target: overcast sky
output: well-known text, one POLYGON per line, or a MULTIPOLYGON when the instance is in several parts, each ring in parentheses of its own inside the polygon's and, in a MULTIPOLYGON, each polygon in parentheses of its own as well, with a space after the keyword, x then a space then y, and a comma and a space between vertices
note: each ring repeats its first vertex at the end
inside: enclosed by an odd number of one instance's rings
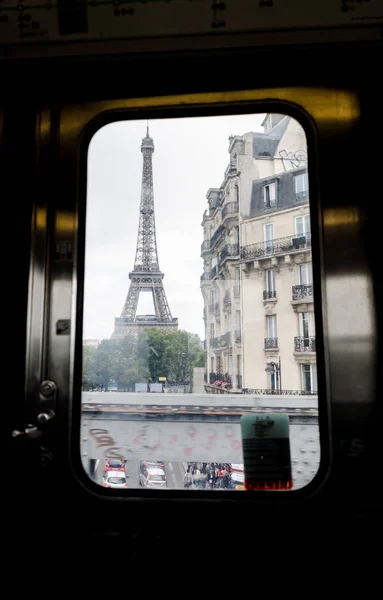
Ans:
MULTIPOLYGON (((172 316, 179 318, 179 328, 198 334, 204 340, 203 302, 200 286, 200 276, 203 271, 203 261, 200 255, 200 247, 203 240, 202 217, 207 207, 206 193, 209 188, 220 187, 229 158, 228 149, 228 135, 241 135, 249 131, 263 131, 261 125, 264 115, 245 115, 241 116, 155 120, 149 122, 150 134, 154 141, 153 167, 156 231, 160 267, 165 276, 163 281, 172 316)), ((85 295, 83 339, 101 339, 110 337, 114 328, 114 318, 120 316, 129 287, 129 271, 133 270, 137 238, 142 170, 141 142, 146 133, 146 120, 113 123, 102 128, 94 136, 89 146, 86 245, 85 295)), ((137 314, 154 314, 154 309, 150 293, 141 293, 137 314)))

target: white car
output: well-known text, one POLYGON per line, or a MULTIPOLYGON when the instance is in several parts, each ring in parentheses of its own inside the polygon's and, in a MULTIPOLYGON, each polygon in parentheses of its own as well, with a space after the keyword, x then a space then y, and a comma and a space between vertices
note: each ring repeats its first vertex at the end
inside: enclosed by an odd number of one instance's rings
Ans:
POLYGON ((140 482, 141 486, 149 488, 166 488, 167 486, 166 476, 164 471, 162 468, 146 467, 142 467, 140 473, 140 482))
POLYGON ((117 489, 128 488, 127 478, 123 472, 119 471, 106 471, 103 476, 103 483, 104 487, 109 488, 113 488, 117 489))

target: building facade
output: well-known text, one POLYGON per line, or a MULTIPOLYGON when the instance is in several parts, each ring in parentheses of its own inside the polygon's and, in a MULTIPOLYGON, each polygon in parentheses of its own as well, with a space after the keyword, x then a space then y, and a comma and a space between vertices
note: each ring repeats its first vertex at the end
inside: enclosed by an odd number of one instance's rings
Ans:
POLYGON ((205 338, 207 381, 225 378, 230 381, 234 389, 262 392, 317 393, 313 289, 306 137, 299 123, 287 116, 268 114, 263 122, 264 133, 249 133, 229 138, 229 163, 220 189, 209 189, 207 196, 209 208, 203 216, 204 240, 200 251, 204 261, 204 272, 201 278, 201 287, 204 300, 205 338))

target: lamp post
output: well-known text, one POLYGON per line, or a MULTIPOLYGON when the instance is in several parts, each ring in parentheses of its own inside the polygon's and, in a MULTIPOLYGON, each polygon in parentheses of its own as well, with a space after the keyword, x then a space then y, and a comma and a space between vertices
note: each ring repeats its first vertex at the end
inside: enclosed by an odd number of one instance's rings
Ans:
POLYGON ((280 394, 282 390, 281 367, 281 358, 279 357, 278 363, 274 362, 272 362, 268 363, 266 368, 265 369, 266 372, 270 373, 274 373, 275 377, 276 375, 278 379, 278 386, 280 394))

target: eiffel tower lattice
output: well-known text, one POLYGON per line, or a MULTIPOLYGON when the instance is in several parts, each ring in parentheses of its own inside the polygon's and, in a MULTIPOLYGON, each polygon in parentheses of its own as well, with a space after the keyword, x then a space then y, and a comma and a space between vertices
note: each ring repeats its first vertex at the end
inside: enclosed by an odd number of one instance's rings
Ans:
POLYGON ((124 306, 120 317, 115 318, 115 325, 112 339, 120 339, 131 333, 137 333, 141 328, 158 327, 164 330, 178 328, 178 319, 172 317, 163 284, 164 273, 160 272, 158 257, 156 237, 154 203, 152 157, 154 149, 153 139, 149 135, 149 126, 141 145, 141 151, 143 155, 143 164, 140 209, 137 245, 133 271, 129 272, 130 285, 124 306), (152 291, 155 315, 136 315, 140 291, 152 291))

